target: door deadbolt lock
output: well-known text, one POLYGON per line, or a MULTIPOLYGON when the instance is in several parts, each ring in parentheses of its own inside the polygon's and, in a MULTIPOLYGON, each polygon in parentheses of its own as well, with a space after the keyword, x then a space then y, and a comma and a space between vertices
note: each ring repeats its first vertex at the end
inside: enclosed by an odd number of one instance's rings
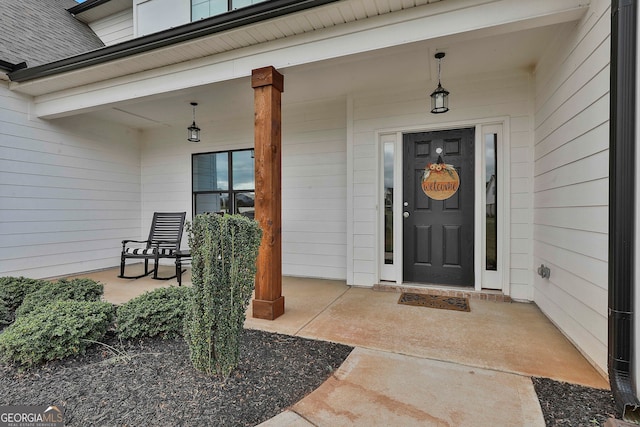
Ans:
POLYGON ((404 218, 408 218, 410 215, 410 213, 406 211, 404 213, 403 211, 403 216, 404 218))
POLYGON ((406 208, 409 204, 406 200, 403 204, 406 208))

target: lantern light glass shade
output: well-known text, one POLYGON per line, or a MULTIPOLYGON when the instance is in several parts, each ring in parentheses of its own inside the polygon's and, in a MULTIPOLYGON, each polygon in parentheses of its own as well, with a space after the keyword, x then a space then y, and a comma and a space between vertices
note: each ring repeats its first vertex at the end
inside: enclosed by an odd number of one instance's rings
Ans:
POLYGON ((441 61, 445 56, 445 52, 438 52, 433 56, 437 59, 438 79, 438 85, 436 89, 430 94, 431 100, 431 113, 437 114, 442 113, 449 111, 448 104, 448 98, 449 92, 441 86, 441 61))
POLYGON ((191 125, 187 128, 188 132, 188 141, 192 143, 196 143, 200 142, 200 128, 196 125, 195 120, 195 109, 198 104, 196 102, 192 102, 190 103, 193 109, 193 121, 191 125))
POLYGON ((194 121, 191 126, 188 127, 188 141, 194 143, 200 142, 200 128, 196 126, 195 121, 194 121))
POLYGON ((442 113, 449 111, 448 104, 448 98, 449 92, 441 86, 440 82, 437 88, 430 94, 431 100, 431 113, 437 114, 442 113))

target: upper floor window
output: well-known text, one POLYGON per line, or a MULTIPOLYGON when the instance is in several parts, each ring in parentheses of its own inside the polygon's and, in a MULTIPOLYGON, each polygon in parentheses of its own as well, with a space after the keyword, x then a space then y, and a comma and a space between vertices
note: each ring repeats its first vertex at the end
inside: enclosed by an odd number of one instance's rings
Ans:
POLYGON ((228 12, 229 11, 248 6, 265 1, 266 0, 191 0, 191 11, 192 15, 191 20, 195 21, 228 12))

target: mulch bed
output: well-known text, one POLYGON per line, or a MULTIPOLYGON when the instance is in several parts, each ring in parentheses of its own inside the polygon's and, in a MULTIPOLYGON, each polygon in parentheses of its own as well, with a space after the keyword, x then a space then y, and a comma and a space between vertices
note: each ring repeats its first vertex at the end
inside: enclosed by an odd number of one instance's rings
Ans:
POLYGON ((571 427, 602 426, 608 418, 621 417, 616 409, 614 400, 610 391, 586 387, 578 385, 560 382, 545 378, 532 378, 535 390, 538 396, 547 427, 571 427))
POLYGON ((228 379, 207 376, 195 370, 190 362, 188 349, 183 339, 168 340, 148 339, 119 342, 113 337, 107 337, 104 342, 113 348, 96 345, 89 349, 85 355, 49 363, 42 367, 21 372, 14 367, 0 366, 0 405, 56 405, 64 407, 66 426, 253 426, 273 417, 301 399, 320 385, 340 366, 353 348, 343 345, 245 329, 242 342, 240 366, 228 379))
MULTIPOLYGON (((56 405, 64 407, 66 426, 155 426, 166 425, 199 426, 254 426, 278 414, 318 387, 339 367, 353 349, 349 346, 253 330, 244 330, 239 368, 228 378, 209 377, 193 369, 184 339, 164 340, 158 338, 120 342, 111 335, 103 341, 110 347, 95 345, 85 355, 49 363, 41 367, 23 371, 11 366, 0 366, 0 405, 56 405)), ((608 418, 618 416, 612 396, 609 391, 560 382, 544 378, 532 378, 547 427, 602 426, 608 418)))

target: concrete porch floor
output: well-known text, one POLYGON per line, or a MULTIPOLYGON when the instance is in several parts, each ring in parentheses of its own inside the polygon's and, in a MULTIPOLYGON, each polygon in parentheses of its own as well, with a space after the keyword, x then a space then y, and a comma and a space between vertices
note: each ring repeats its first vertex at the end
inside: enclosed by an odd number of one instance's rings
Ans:
MULTIPOLYGON (((314 339, 338 342, 356 347, 348 359, 324 384, 280 415, 266 422, 264 426, 416 425, 427 426, 545 426, 542 414, 530 377, 535 376, 600 388, 609 388, 606 380, 533 304, 470 300, 471 312, 461 312, 409 306, 396 304, 400 293, 350 287, 339 281, 283 277, 283 294, 285 298, 285 314, 274 321, 253 319, 248 311, 245 327, 314 339)), ((118 270, 113 269, 82 275, 104 283, 105 299, 114 303, 122 303, 148 290, 177 284, 177 280, 159 281, 147 277, 135 280, 117 278, 118 270)), ((191 285, 188 270, 183 277, 183 285, 191 285)), ((160 275, 171 275, 171 269, 162 267, 160 275)))

